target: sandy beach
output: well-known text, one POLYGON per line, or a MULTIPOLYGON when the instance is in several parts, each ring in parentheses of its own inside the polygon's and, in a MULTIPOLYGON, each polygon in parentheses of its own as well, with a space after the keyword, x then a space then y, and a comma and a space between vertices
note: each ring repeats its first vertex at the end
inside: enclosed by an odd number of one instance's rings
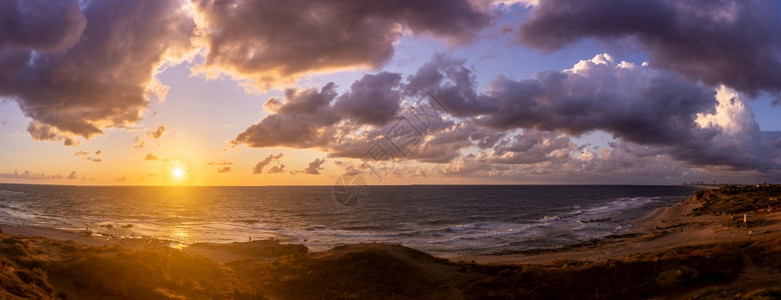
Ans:
POLYGON ((665 250, 677 247, 724 243, 745 242, 781 236, 781 210, 770 212, 753 212, 746 214, 749 221, 760 219, 764 220, 762 225, 747 227, 742 226, 730 227, 723 224, 733 220, 742 222, 743 214, 714 216, 710 215, 692 215, 692 210, 702 205, 685 198, 672 206, 659 208, 647 217, 634 223, 634 228, 630 233, 610 237, 592 243, 559 249, 539 250, 515 254, 462 256, 451 259, 455 261, 464 261, 485 264, 544 264, 558 260, 576 260, 599 261, 619 258, 635 254, 665 250))
POLYGON ((729 298, 752 299, 774 299, 781 293, 781 210, 754 209, 744 215, 723 213, 728 194, 702 194, 656 210, 646 218, 636 221, 632 232, 585 244, 559 249, 549 249, 502 255, 463 256, 449 259, 439 258, 411 248, 388 244, 351 244, 320 252, 310 252, 305 246, 266 240, 225 244, 200 243, 174 249, 169 242, 143 238, 121 239, 93 236, 85 230, 71 231, 47 228, 1 225, 0 246, 0 297, 7 299, 37 298, 42 299, 211 299, 215 298, 254 299, 534 299, 544 298, 611 299, 729 298))
POLYGON ((81 245, 94 246, 103 246, 112 244, 111 240, 91 236, 92 232, 85 229, 84 231, 69 231, 58 229, 42 227, 24 226, 8 224, 0 224, 0 228, 4 234, 33 237, 37 237, 60 241, 72 241, 81 245))

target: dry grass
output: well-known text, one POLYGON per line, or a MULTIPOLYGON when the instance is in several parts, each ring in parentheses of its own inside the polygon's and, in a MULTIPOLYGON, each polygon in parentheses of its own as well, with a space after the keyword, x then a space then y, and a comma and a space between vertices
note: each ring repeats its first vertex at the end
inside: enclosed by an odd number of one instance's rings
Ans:
POLYGON ((777 207, 781 206, 781 185, 750 185, 746 186, 729 186, 714 190, 701 190, 695 193, 693 200, 703 205, 693 211, 694 214, 709 214, 713 215, 730 214, 738 214, 757 211, 757 210, 777 207))
POLYGON ((42 299, 65 298, 88 299, 110 298, 119 299, 266 299, 440 299, 444 298, 487 299, 527 299, 536 298, 577 299, 610 298, 617 299, 687 297, 725 297, 774 298, 781 290, 781 283, 775 279, 781 269, 781 237, 768 237, 755 242, 731 243, 679 248, 600 262, 560 261, 545 265, 499 266, 452 263, 400 245, 362 244, 339 247, 322 253, 285 255, 272 260, 257 258, 221 265, 201 257, 162 247, 129 249, 117 246, 91 247, 36 238, 26 238, 3 235, 0 241, 0 288, 0 297, 7 299, 37 298, 42 299), (750 282, 776 282, 772 284, 757 285, 750 282), (751 274, 752 281, 743 280, 747 274, 751 274))
POLYGON ((111 298, 120 299, 226 298, 241 299, 263 299, 262 295, 253 287, 241 281, 232 270, 203 258, 184 254, 177 250, 159 247, 150 247, 145 249, 133 250, 117 246, 91 247, 37 238, 28 238, 9 236, 3 236, 0 246, 0 253, 3 265, 2 282, 3 292, 10 295, 0 295, 10 300, 14 297, 47 299, 53 298, 100 299, 111 298))
MULTIPOLYGON (((400 245, 360 244, 338 247, 322 253, 307 253, 304 246, 282 245, 275 241, 259 241, 226 245, 204 244, 197 246, 213 252, 236 254, 243 259, 223 264, 202 257, 166 247, 164 243, 147 242, 117 246, 88 246, 46 239, 0 234, 0 299, 280 299, 573 299, 708 298, 773 299, 781 296, 781 233, 764 233, 740 242, 681 247, 598 262, 568 260, 542 265, 503 266, 454 263, 400 245)), ((698 214, 740 213, 776 203, 772 195, 781 190, 778 185, 761 188, 745 188, 698 192, 694 199, 703 204, 698 214)), ((767 225, 768 219, 752 216, 748 227, 767 225)), ((725 226, 742 226, 742 217, 725 222, 725 226)))

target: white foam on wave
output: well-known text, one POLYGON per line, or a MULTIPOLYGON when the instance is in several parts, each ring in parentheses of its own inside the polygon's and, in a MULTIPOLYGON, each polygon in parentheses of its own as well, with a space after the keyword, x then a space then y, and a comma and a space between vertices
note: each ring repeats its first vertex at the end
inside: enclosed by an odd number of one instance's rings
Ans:
MULTIPOLYGON (((582 199, 562 199, 560 206, 532 201, 528 207, 523 203, 501 205, 521 205, 494 207, 485 202, 486 207, 475 204, 467 209, 421 213, 413 207, 397 206, 347 211, 335 210, 329 206, 300 209, 296 206, 270 209, 247 202, 230 209, 216 206, 219 214, 203 210, 192 210, 177 203, 159 207, 151 205, 129 206, 127 210, 119 210, 115 213, 107 214, 91 205, 81 210, 43 209, 37 216, 32 209, 41 209, 32 205, 27 212, 24 207, 4 208, 0 205, 0 216, 10 220, 25 219, 38 223, 57 223, 61 226, 86 228, 82 224, 88 225, 91 231, 96 224, 114 224, 114 230, 105 231, 111 233, 123 224, 132 224, 128 231, 145 236, 174 240, 180 243, 246 241, 250 236, 252 240, 264 238, 280 238, 293 243, 303 243, 315 251, 322 250, 338 245, 364 242, 397 243, 433 253, 479 253, 483 251, 515 251, 533 248, 555 247, 584 241, 630 230, 627 220, 643 212, 642 207, 656 202, 657 198, 641 197, 608 199, 604 198, 586 198, 582 199), (41 217, 60 215, 69 216, 63 220, 41 217), (9 211, 17 215, 10 216, 9 211)), ((7 194, 1 205, 21 205, 11 196, 24 193, 0 190, 0 195, 7 194)), ((65 207, 47 198, 41 197, 48 208, 65 207)), ((440 204, 422 203, 429 209, 440 204)), ((86 202, 96 202, 97 198, 86 202)))
POLYGON ((652 202, 655 198, 643 197, 619 198, 604 204, 593 207, 569 206, 570 211, 525 222, 479 222, 456 224, 448 224, 436 226, 428 225, 410 226, 416 230, 381 231, 371 230, 343 230, 317 226, 308 226, 298 230, 281 230, 281 234, 290 236, 295 240, 302 241, 314 249, 321 249, 340 244, 376 242, 389 243, 397 243, 433 252, 450 251, 463 251, 520 245, 519 249, 523 248, 523 241, 534 241, 535 245, 547 246, 588 241, 632 229, 626 224, 618 223, 613 219, 626 210, 639 208, 652 202))
POLYGON ((13 196, 24 195, 25 193, 20 191, 2 190, 0 190, 0 196, 13 196))
POLYGON ((25 211, 24 208, 14 205, 7 205, 7 206, 0 208, 0 211, 10 217, 13 221, 18 222, 22 221, 23 222, 34 222, 38 216, 32 213, 25 211))
POLYGON ((420 243, 425 247, 443 249, 452 244, 456 249, 455 243, 467 247, 471 244, 476 247, 488 249, 505 246, 509 244, 521 244, 520 249, 524 241, 534 241, 534 245, 551 246, 558 244, 577 243, 602 238, 606 236, 631 230, 631 225, 622 222, 627 221, 620 218, 625 211, 640 208, 658 199, 647 197, 633 197, 631 198, 619 198, 599 206, 593 207, 570 206, 568 211, 554 215, 545 216, 530 223, 505 223, 501 222, 464 224, 448 228, 451 234, 446 235, 439 239, 431 239, 420 243), (550 242, 540 244, 546 240, 550 242))

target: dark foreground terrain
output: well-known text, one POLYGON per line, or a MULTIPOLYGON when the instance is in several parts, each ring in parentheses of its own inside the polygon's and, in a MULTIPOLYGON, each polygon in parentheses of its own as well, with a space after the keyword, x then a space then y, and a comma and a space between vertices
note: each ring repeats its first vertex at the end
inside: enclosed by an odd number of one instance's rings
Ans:
MULTIPOLYGON (((274 241, 259 241, 226 245, 208 244, 192 245, 192 252, 173 249, 158 241, 144 240, 98 246, 88 246, 75 242, 16 235, 0 234, 0 299, 103 299, 107 298, 128 299, 591 299, 702 298, 781 299, 781 233, 771 232, 762 235, 747 236, 745 240, 680 247, 601 261, 561 260, 547 264, 487 265, 453 262, 397 245, 377 244, 360 244, 338 247, 325 252, 310 253, 301 245, 281 245, 274 241)), ((744 205, 743 200, 723 200, 737 194, 716 192, 695 196, 693 200, 705 203, 696 213, 705 214, 738 213, 757 210, 758 206, 744 205)), ((770 194, 734 198, 766 205, 760 197, 777 197, 770 194)))

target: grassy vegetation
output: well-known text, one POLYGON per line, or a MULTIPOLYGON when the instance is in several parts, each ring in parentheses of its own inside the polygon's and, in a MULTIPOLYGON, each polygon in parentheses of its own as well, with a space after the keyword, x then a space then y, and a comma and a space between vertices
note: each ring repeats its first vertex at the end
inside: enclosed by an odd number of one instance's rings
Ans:
MULTIPOLYGON (((400 245, 360 244, 338 247, 322 253, 307 254, 304 246, 282 245, 275 241, 257 241, 224 245, 202 244, 198 246, 211 250, 244 255, 247 259, 220 264, 204 258, 166 247, 164 243, 152 243, 126 248, 118 246, 93 247, 39 238, 12 236, 0 233, 0 299, 312 299, 581 299, 706 298, 777 299, 781 294, 781 235, 761 235, 748 242, 683 247, 600 262, 560 261, 545 265, 499 266, 454 263, 400 245)), ((777 200, 781 186, 726 187, 718 190, 698 192, 693 199, 703 204, 697 214, 734 214, 781 205, 777 200)), ((733 218, 730 224, 741 227, 742 219, 733 218)), ((749 222, 770 222, 762 218, 752 218, 749 222)))
POLYGON ((309 249, 304 245, 292 244, 281 244, 274 240, 255 240, 257 241, 243 242, 235 242, 228 244, 204 243, 197 243, 190 246, 192 247, 219 250, 241 255, 253 257, 277 257, 286 255, 307 254, 309 249))
POLYGON ((703 205, 693 211, 694 214, 711 214, 715 215, 728 214, 738 214, 756 211, 760 209, 777 208, 781 208, 781 185, 773 185, 766 184, 762 185, 728 186, 712 190, 701 190, 695 193, 693 200, 703 205))
POLYGON ((396 245, 362 244, 339 247, 323 253, 311 255, 286 255, 273 259, 250 259, 222 265, 172 249, 157 247, 136 250, 119 247, 90 247, 48 240, 2 235, 0 241, 0 297, 7 299, 53 299, 57 298, 88 299, 110 298, 119 299, 370 299, 517 299, 546 298, 567 299, 676 297, 706 287, 713 298, 728 297, 771 298, 779 293, 780 285, 758 286, 741 284, 740 277, 747 265, 761 265, 770 272, 781 272, 781 238, 765 239, 753 242, 686 247, 601 262, 559 261, 547 265, 493 266, 454 263, 411 249, 396 245))
POLYGON ((0 260, 3 266, 0 272, 0 298, 7 299, 68 299, 147 299, 206 298, 263 299, 262 295, 252 286, 239 279, 233 271, 204 258, 184 254, 177 250, 163 247, 151 247, 141 250, 133 250, 120 247, 92 247, 77 245, 70 242, 62 242, 42 239, 0 235, 0 260))
POLYGON ((753 228, 771 225, 776 223, 776 221, 767 219, 767 218, 753 216, 753 217, 748 219, 744 225, 743 218, 740 216, 734 216, 721 224, 724 226, 730 228, 753 228))

